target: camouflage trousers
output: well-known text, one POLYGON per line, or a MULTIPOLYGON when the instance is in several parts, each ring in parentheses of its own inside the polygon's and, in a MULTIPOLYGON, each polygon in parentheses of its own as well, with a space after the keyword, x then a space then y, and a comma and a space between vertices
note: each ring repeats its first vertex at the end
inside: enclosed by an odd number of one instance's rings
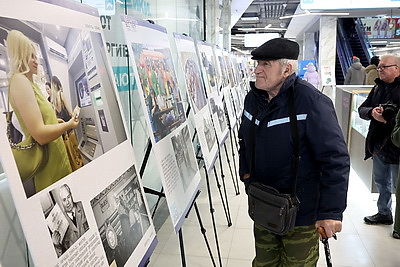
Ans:
POLYGON ((295 266, 303 267, 316 266, 319 256, 319 235, 314 225, 308 226, 297 226, 285 236, 280 236, 273 234, 264 228, 254 224, 255 247, 256 255, 252 263, 252 267, 272 267, 295 266))

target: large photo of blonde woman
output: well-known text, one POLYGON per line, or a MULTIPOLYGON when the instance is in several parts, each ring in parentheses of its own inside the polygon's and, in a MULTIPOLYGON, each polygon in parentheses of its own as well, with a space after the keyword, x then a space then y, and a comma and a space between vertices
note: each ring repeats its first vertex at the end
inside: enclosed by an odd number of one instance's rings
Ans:
POLYGON ((121 115, 114 90, 105 90, 113 87, 112 76, 101 74, 106 59, 100 34, 83 30, 55 25, 49 25, 0 17, 0 52, 4 57, 4 64, 0 64, 0 107, 6 111, 4 118, 7 122, 7 135, 27 198, 83 167, 127 139, 121 115))

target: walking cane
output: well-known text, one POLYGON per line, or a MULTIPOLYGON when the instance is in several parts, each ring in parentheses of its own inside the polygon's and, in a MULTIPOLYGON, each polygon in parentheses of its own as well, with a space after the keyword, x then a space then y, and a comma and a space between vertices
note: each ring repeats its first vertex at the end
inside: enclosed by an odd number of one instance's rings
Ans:
MULTIPOLYGON (((327 264, 328 267, 333 267, 332 262, 329 245, 328 241, 328 237, 327 236, 324 228, 322 227, 318 227, 318 231, 322 238, 322 240, 321 240, 324 246, 325 255, 327 264)), ((333 238, 336 240, 337 238, 335 234, 333 234, 333 238)))

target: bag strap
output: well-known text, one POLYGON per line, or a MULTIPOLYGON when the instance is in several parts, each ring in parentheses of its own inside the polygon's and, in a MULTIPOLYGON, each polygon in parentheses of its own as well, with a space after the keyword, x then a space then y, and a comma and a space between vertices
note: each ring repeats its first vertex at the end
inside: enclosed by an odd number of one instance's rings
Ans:
POLYGON ((249 168, 250 178, 250 183, 252 179, 252 175, 251 175, 254 168, 254 158, 255 140, 255 136, 256 122, 256 118, 258 114, 259 110, 257 105, 256 109, 252 117, 251 124, 249 131, 250 152, 250 164, 249 168))
MULTIPOLYGON (((291 131, 291 135, 293 140, 293 143, 292 168, 291 169, 293 182, 292 185, 292 196, 296 198, 297 179, 297 175, 300 158, 299 151, 300 151, 299 136, 298 132, 297 119, 295 110, 294 89, 294 84, 289 89, 289 94, 288 98, 289 106, 288 105, 289 113, 291 131)), ((251 122, 251 126, 249 130, 250 156, 250 182, 252 182, 252 172, 254 168, 254 159, 255 137, 256 119, 259 110, 257 105, 257 108, 252 118, 251 122)))
POLYGON ((36 140, 32 138, 32 143, 25 145, 19 145, 13 142, 12 139, 11 135, 12 117, 12 111, 10 111, 10 94, 11 80, 13 76, 11 76, 9 80, 8 87, 8 99, 6 116, 7 126, 7 136, 10 146, 15 149, 24 150, 30 149, 36 145, 37 144, 36 140))

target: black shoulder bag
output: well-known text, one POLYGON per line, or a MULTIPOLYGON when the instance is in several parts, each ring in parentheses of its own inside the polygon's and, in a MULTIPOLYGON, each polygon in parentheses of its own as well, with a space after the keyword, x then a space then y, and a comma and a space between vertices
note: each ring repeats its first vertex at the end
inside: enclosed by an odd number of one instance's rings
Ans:
MULTIPOLYGON (((299 138, 297 124, 297 120, 295 112, 294 92, 294 88, 292 85, 289 89, 289 113, 291 128, 291 133, 294 145, 292 159, 292 177, 293 181, 291 194, 283 194, 274 188, 258 182, 250 182, 247 189, 248 199, 248 212, 250 217, 256 224, 265 228, 276 235, 285 235, 294 228, 299 202, 296 194, 297 172, 300 158, 299 153, 299 138)), ((254 153, 255 117, 254 115, 250 131, 251 152, 250 165, 250 180, 251 178, 254 162, 254 153)))

